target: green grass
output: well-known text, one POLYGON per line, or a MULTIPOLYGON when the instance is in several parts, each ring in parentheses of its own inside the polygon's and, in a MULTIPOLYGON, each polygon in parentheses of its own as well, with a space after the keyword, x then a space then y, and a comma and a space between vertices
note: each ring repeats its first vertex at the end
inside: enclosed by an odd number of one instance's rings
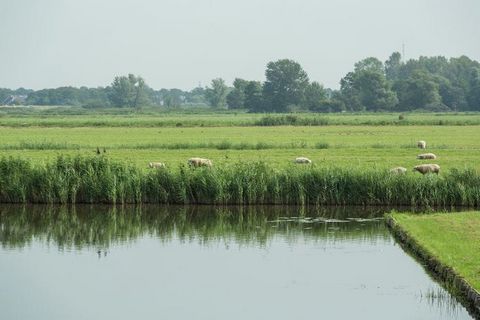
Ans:
POLYGON ((444 264, 450 267, 478 291, 480 290, 480 212, 476 211, 474 212, 450 213, 443 213, 424 215, 400 214, 396 212, 393 216, 399 227, 405 231, 422 247, 444 264))
POLYGON ((407 205, 415 207, 448 206, 480 206, 480 173, 472 169, 464 170, 452 170, 441 175, 393 175, 384 170, 344 168, 336 166, 297 166, 292 163, 279 168, 264 162, 240 162, 208 168, 190 168, 183 165, 173 169, 156 169, 148 171, 126 163, 113 161, 104 156, 82 157, 69 157, 59 156, 55 160, 42 165, 18 158, 1 158, 0 163, 0 202, 11 203, 113 203, 208 204, 240 204, 321 205, 407 205))
POLYGON ((288 166, 296 156, 305 156, 311 158, 317 166, 330 166, 351 167, 367 169, 383 169, 396 166, 412 167, 422 162, 416 159, 416 155, 421 152, 416 146, 416 140, 425 139, 428 144, 428 151, 437 154, 438 158, 435 162, 441 166, 442 170, 472 168, 480 169, 480 127, 474 126, 339 126, 316 127, 312 126, 277 126, 275 127, 202 127, 179 128, 119 127, 54 127, 50 128, 38 127, 15 128, 9 127, 0 127, 0 156, 11 156, 29 159, 36 163, 45 163, 54 159, 60 154, 88 156, 94 155, 97 147, 106 148, 106 155, 113 160, 128 162, 144 169, 149 161, 163 161, 171 168, 176 168, 190 157, 197 156, 211 158, 215 165, 226 165, 243 161, 264 161, 278 167, 288 166))
POLYGON ((286 114, 253 114, 242 111, 214 111, 202 108, 194 108, 187 110, 173 111, 160 108, 156 109, 150 108, 138 113, 130 109, 101 109, 91 110, 75 107, 61 107, 57 108, 0 108, 0 126, 21 127, 39 126, 44 127, 193 127, 238 126, 276 126, 280 125, 303 126, 361 125, 373 126, 380 125, 408 126, 415 125, 439 126, 450 125, 460 126, 467 125, 480 125, 480 113, 411 113, 405 114, 405 120, 399 120, 399 113, 361 113, 327 114, 304 113, 286 114))

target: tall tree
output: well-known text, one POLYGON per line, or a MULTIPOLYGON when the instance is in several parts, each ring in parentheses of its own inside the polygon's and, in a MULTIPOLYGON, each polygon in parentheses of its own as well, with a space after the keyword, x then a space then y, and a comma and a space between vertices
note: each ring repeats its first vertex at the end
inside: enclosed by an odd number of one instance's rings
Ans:
POLYGON ((140 106, 148 104, 150 101, 150 97, 146 93, 147 87, 144 80, 139 76, 134 76, 132 73, 127 76, 117 76, 112 83, 111 87, 109 89, 109 99, 112 105, 116 107, 122 107, 139 108, 140 106))
POLYGON ((406 80, 397 81, 394 85, 394 89, 397 93, 399 100, 398 109, 402 111, 407 110, 425 108, 429 105, 433 104, 437 104, 441 102, 441 97, 439 93, 439 85, 435 81, 431 75, 424 71, 417 70, 406 80))
POLYGON ((398 52, 393 52, 387 61, 385 61, 385 73, 387 80, 392 81, 396 80, 398 79, 401 66, 401 54, 398 52))
POLYGON ((327 98, 327 93, 323 86, 318 83, 314 81, 306 87, 305 94, 304 104, 306 108, 312 111, 318 111, 322 109, 322 106, 327 98))
POLYGON ((286 112, 290 105, 301 105, 303 102, 305 90, 309 82, 308 75, 297 62, 287 59, 282 59, 277 61, 268 63, 266 71, 266 81, 263 87, 263 93, 266 105, 269 111, 286 112))
POLYGON ((262 85, 259 81, 249 81, 245 89, 245 99, 244 103, 245 107, 251 112, 263 112, 268 110, 265 103, 264 104, 262 85))
POLYGON ((249 81, 238 78, 236 78, 233 84, 234 88, 227 96, 227 104, 230 109, 240 109, 246 107, 244 106, 245 98, 245 89, 249 82, 249 81))
POLYGON ((355 70, 348 73, 345 77, 341 79, 341 89, 342 99, 349 110, 356 111, 361 111, 365 110, 372 111, 390 110, 394 108, 398 101, 395 93, 391 90, 390 85, 386 79, 384 72, 383 64, 377 58, 367 58, 355 64, 355 70))
POLYGON ((211 84, 211 88, 207 87, 205 91, 206 98, 210 105, 216 108, 225 108, 226 104, 226 97, 228 93, 228 88, 225 84, 224 80, 220 78, 217 78, 212 80, 211 84))

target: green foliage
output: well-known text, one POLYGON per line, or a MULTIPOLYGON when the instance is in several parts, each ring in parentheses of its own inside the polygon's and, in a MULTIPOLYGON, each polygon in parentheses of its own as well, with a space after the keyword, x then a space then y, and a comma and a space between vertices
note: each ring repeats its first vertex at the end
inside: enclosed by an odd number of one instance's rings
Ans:
POLYGON ((216 78, 218 79, 213 79, 211 83, 211 88, 207 88, 205 92, 205 96, 210 105, 214 107, 219 109, 227 107, 226 106, 226 97, 228 93, 228 88, 225 84, 224 80, 220 78, 216 78))
POLYGON ((112 106, 119 107, 129 107, 134 109, 139 108, 144 105, 148 105, 150 103, 149 96, 145 93, 148 87, 145 82, 141 77, 130 74, 127 76, 116 76, 111 86, 108 91, 109 91, 108 97, 112 106))
POLYGON ((305 95, 304 106, 309 110, 317 112, 325 108, 325 102, 327 99, 327 94, 325 88, 317 82, 313 82, 306 86, 305 95))
POLYGON ((263 94, 266 107, 269 111, 282 112, 287 111, 290 105, 302 105, 305 97, 305 91, 309 83, 308 75, 302 68, 300 64, 292 60, 286 59, 282 59, 274 62, 269 62, 265 73, 266 77, 266 81, 263 86, 263 94))
POLYGON ((347 107, 355 111, 385 111, 392 110, 398 101, 395 93, 392 91, 383 71, 383 64, 375 58, 368 58, 358 62, 355 66, 355 71, 347 74, 341 81, 341 93, 347 107))
POLYGON ((228 94, 226 98, 229 109, 240 109, 245 108, 245 90, 247 86, 250 82, 239 78, 236 78, 233 83, 234 89, 228 94))
POLYGON ((104 157, 65 157, 59 156, 55 161, 44 165, 33 166, 27 161, 11 158, 1 158, 0 163, 0 202, 19 203, 130 203, 197 204, 285 204, 308 205, 399 205, 422 206, 480 206, 480 174, 472 170, 454 170, 441 176, 433 175, 412 175, 398 176, 382 170, 363 170, 335 167, 298 166, 292 165, 279 170, 262 162, 242 162, 226 166, 197 168, 181 167, 177 171, 162 169, 145 172, 133 166, 111 161, 104 157))
POLYGON ((268 111, 267 105, 265 103, 262 90, 262 84, 258 81, 249 81, 245 88, 244 93, 245 97, 244 106, 251 112, 261 112, 268 111))

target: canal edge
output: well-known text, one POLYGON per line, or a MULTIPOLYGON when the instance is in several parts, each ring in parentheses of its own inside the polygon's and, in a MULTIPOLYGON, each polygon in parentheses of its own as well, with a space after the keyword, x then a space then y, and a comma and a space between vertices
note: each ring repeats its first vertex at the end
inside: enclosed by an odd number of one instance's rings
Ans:
POLYGON ((458 274, 450 267, 441 262, 441 261, 431 254, 403 229, 398 224, 394 218, 389 213, 385 217, 385 221, 387 226, 391 231, 395 239, 399 242, 401 246, 412 254, 416 258, 423 263, 424 267, 436 277, 445 283, 448 287, 453 289, 456 294, 467 304, 466 308, 471 310, 476 318, 480 319, 480 293, 473 288, 465 279, 458 274))

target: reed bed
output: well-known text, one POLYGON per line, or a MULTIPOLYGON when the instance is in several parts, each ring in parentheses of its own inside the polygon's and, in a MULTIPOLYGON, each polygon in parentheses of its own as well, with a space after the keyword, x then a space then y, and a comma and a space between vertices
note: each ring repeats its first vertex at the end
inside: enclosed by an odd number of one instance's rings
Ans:
POLYGON ((58 156, 54 161, 44 164, 34 164, 27 160, 13 157, 0 159, 0 203, 99 203, 116 204, 139 203, 174 204, 240 204, 244 205, 263 204, 304 205, 405 205, 415 207, 444 207, 459 206, 480 207, 480 173, 473 169, 451 170, 442 174, 422 176, 411 172, 404 176, 391 174, 386 170, 366 170, 332 167, 290 165, 279 169, 262 162, 243 162, 211 168, 191 168, 183 165, 173 169, 161 169, 143 170, 131 164, 113 161, 105 157, 58 156))

